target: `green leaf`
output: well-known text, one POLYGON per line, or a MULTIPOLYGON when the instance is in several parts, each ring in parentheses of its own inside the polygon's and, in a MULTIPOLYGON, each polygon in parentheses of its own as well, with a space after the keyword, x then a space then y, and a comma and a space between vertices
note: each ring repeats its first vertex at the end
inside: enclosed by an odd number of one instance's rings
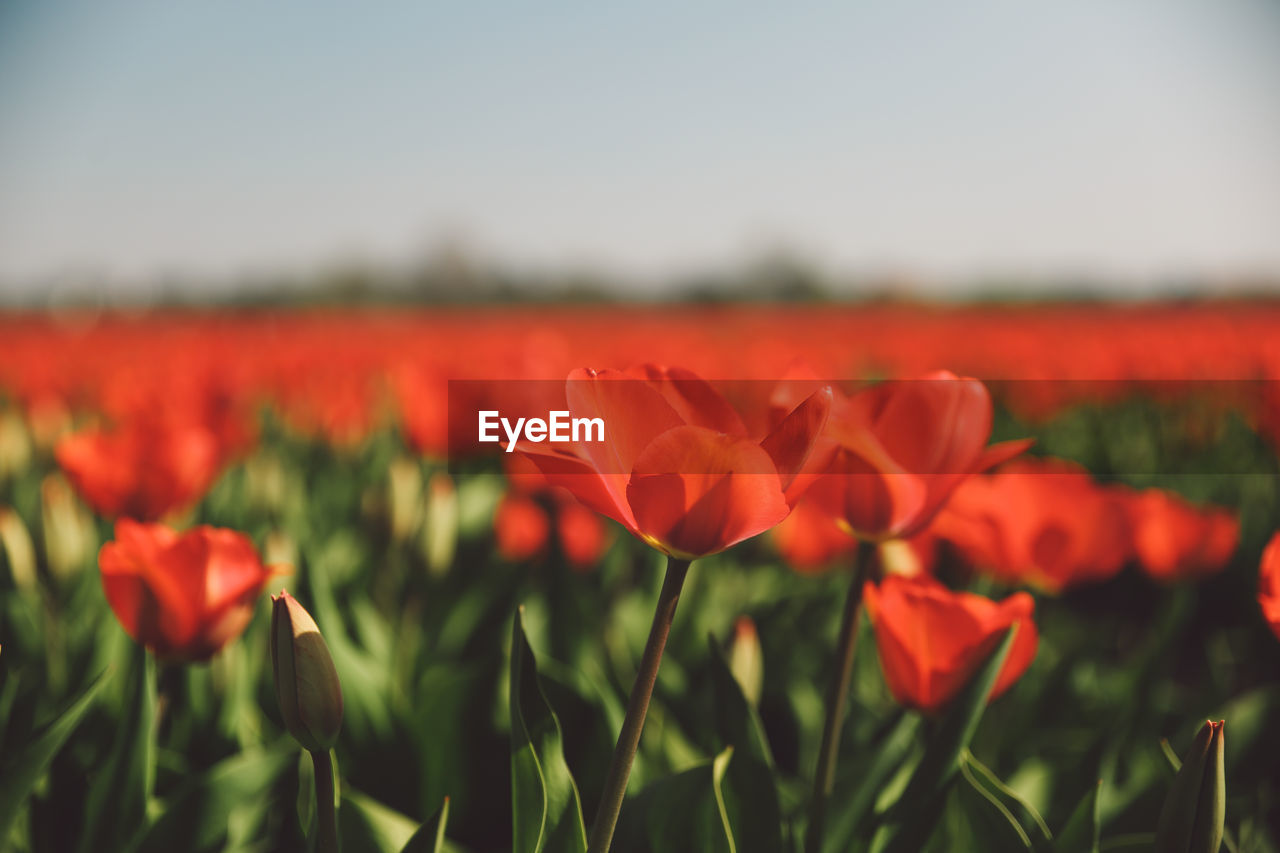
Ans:
POLYGON ((1034 837, 1037 844, 1053 841, 1053 835, 1044 820, 1035 808, 975 757, 966 749, 962 757, 962 772, 966 772, 968 778, 1013 819, 1017 822, 1020 829, 1030 837, 1034 837))
POLYGON ((830 810, 823 848, 826 853, 838 853, 849 850, 862 830, 862 820, 872 811, 878 797, 912 751, 921 722, 920 715, 912 713, 900 713, 889 729, 874 739, 876 749, 861 751, 840 775, 830 799, 830 810))
POLYGON ((935 830, 930 849, 943 853, 956 849, 989 851, 993 853, 1023 853, 1034 850, 1031 838, 1010 810, 977 779, 971 768, 961 765, 960 776, 950 788, 943 816, 935 830))
POLYGON ((970 767, 962 763, 959 772, 959 777, 949 789, 944 810, 926 849, 938 853, 949 853, 954 850, 979 851, 986 853, 1023 853, 1033 850, 1031 839, 1008 808, 984 786, 970 767))
MULTIPOLYGON (((353 641, 342 615, 344 610, 333 587, 332 577, 346 571, 353 571, 359 560, 359 555, 348 553, 348 541, 343 535, 336 535, 308 561, 306 578, 312 595, 312 613, 329 649, 341 682, 345 708, 344 727, 359 739, 370 736, 380 739, 390 738, 392 729, 389 657, 373 655, 353 641)), ((345 602, 347 610, 352 607, 352 602, 345 602)))
POLYGON ((518 853, 539 853, 544 850, 559 852, 586 851, 586 834, 579 794, 563 754, 563 742, 559 723, 538 682, 535 657, 527 642, 521 609, 513 621, 509 688, 511 743, 513 826, 513 849, 518 853))
POLYGON ((445 833, 448 816, 450 799, 446 797, 441 806, 433 815, 428 818, 406 844, 400 853, 444 853, 445 847, 445 833))
POLYGON ((737 853, 723 785, 733 751, 729 746, 712 760, 685 771, 653 782, 623 809, 623 821, 615 838, 615 850, 620 851, 645 851, 652 853, 680 850, 695 850, 701 853, 737 853))
POLYGON ((997 677, 1012 644, 1016 626, 1011 626, 986 661, 957 695, 941 720, 906 788, 896 804, 889 809, 884 823, 873 840, 872 849, 876 853, 904 853, 918 851, 933 829, 943 806, 946 793, 960 767, 962 757, 978 727, 997 677))
POLYGON ((349 789, 343 791, 338 819, 343 849, 347 851, 356 851, 372 853, 400 853, 418 830, 416 822, 406 816, 359 792, 349 789))
POLYGON ((8 838, 12 823, 24 801, 67 739, 75 729, 109 676, 105 671, 76 699, 64 710, 35 733, 24 746, 0 765, 0 843, 8 838))
POLYGON ((772 769, 774 761, 758 712, 746 699, 737 680, 733 675, 719 643, 714 635, 709 635, 708 640, 711 653, 711 679, 714 691, 716 728, 723 746, 733 746, 741 755, 750 755, 772 769))
POLYGON ((1054 840, 1053 849, 1054 853, 1098 853, 1100 833, 1099 806, 1099 794, 1102 784, 1101 780, 1086 793, 1054 840))
POLYGON ((167 804, 154 824, 140 833, 129 849, 135 853, 162 853, 178 850, 194 853, 212 852, 231 848, 257 835, 256 829, 262 822, 271 803, 269 794, 279 778, 295 760, 295 746, 284 741, 273 749, 241 753, 221 761, 183 787, 167 804))
POLYGON ((121 713, 112 750, 92 779, 85 809, 85 826, 79 847, 80 853, 91 853, 104 847, 118 847, 135 835, 139 827, 146 823, 148 802, 151 795, 155 773, 156 664, 153 656, 141 645, 131 644, 133 650, 121 713))
POLYGON ((774 770, 754 756, 733 754, 735 759, 729 764, 727 749, 718 759, 728 765, 716 782, 729 832, 729 838, 735 842, 737 853, 773 853, 783 848, 783 824, 779 799, 779 792, 774 770))

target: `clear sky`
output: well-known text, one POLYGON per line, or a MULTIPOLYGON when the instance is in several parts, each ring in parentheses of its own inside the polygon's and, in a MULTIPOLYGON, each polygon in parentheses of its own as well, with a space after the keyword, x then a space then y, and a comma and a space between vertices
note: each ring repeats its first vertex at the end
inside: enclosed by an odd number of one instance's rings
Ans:
POLYGON ((354 258, 406 263, 446 239, 459 239, 479 257, 539 272, 586 267, 643 282, 690 271, 724 269, 781 246, 832 272, 907 274, 945 286, 984 275, 1115 276, 1133 292, 1172 277, 1280 275, 1280 4, 1269 0, 1105 0, 750 4, 745 2, 539 3, 334 3, 281 0, 0 0, 0 293, 11 296, 103 276, 123 292, 162 275, 211 279, 274 271, 299 272, 354 258))

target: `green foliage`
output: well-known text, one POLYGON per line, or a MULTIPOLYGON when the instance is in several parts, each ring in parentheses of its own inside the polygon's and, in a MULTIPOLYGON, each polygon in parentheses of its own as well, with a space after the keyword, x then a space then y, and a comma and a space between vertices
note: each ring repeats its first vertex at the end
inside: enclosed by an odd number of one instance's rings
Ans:
POLYGON ((538 683, 536 661, 524 631, 522 611, 513 619, 509 691, 511 736, 512 804, 514 831, 513 849, 519 853, 540 853, 544 851, 586 851, 586 834, 578 791, 564 756, 560 725, 538 683))
MULTIPOLYGON (((262 548, 270 537, 290 543, 299 556, 284 585, 313 613, 333 654, 348 707, 335 753, 343 771, 339 823, 346 853, 436 851, 582 850, 584 817, 593 814, 661 581, 660 558, 615 527, 613 545, 593 572, 575 573, 554 553, 517 564, 500 556, 493 541, 492 513, 505 485, 483 464, 456 478, 458 531, 452 561, 442 566, 419 531, 394 536, 385 500, 390 462, 408 454, 394 433, 378 433, 366 445, 338 450, 298 438, 268 421, 258 451, 233 467, 184 522, 242 528, 262 548), (254 480, 266 466, 281 480, 276 498, 263 501, 254 480)), ((958 702, 937 720, 897 707, 886 688, 869 628, 861 634, 823 853, 868 850, 874 836, 905 850, 1026 850, 1055 853, 1151 849, 1162 804, 1174 777, 1159 745, 1167 737, 1181 753, 1204 718, 1227 719, 1224 851, 1280 852, 1280 788, 1273 762, 1280 749, 1280 647, 1257 614, 1257 562, 1264 540, 1280 523, 1280 482, 1273 450, 1231 415, 1194 445, 1179 426, 1192 416, 1137 398, 1111 407, 1079 407, 1042 426, 1000 417, 1003 435, 1038 434, 1037 451, 1072 456, 1106 478, 1165 488, 1242 510, 1241 546, 1222 574, 1170 588, 1129 569, 1105 584, 1035 601, 1041 646, 1030 671, 991 705, 958 702), (1247 468, 1263 476, 1223 476, 1247 468)), ((0 846, 18 851, 95 850, 304 850, 314 794, 280 723, 270 682, 265 601, 242 637, 207 664, 165 664, 151 683, 144 657, 115 623, 92 563, 109 529, 103 522, 75 571, 52 573, 41 530, 40 482, 56 470, 47 451, 0 484, 0 504, 13 507, 31 531, 37 569, 19 588, 3 553, 0 566, 0 846)), ((682 595, 615 839, 615 850, 797 851, 803 838, 844 577, 798 575, 780 562, 763 537, 695 564, 682 595), (762 647, 764 686, 758 704, 747 703, 722 653, 741 615, 754 620, 762 647)), ((945 553, 938 571, 954 586, 974 584, 945 553)), ((423 483, 440 467, 418 460, 423 483)), ((1001 598, 1008 590, 988 582, 981 591, 1001 598)))
POLYGON ((22 739, 23 746, 0 763, 0 843, 9 837, 10 829, 19 808, 30 793, 58 751, 80 722, 107 678, 103 673, 72 704, 54 718, 22 739))

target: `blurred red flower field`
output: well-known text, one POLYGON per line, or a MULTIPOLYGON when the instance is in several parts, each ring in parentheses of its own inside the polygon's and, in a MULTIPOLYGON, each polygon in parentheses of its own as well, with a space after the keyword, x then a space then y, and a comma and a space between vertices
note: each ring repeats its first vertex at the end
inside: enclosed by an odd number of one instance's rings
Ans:
POLYGON ((625 851, 1280 850, 1280 640, 1280 551, 1280 303, 1243 301, 1129 304, 626 305, 24 313, 0 316, 0 845, 19 850, 625 851), (601 439, 478 441, 477 412, 600 419, 601 439))

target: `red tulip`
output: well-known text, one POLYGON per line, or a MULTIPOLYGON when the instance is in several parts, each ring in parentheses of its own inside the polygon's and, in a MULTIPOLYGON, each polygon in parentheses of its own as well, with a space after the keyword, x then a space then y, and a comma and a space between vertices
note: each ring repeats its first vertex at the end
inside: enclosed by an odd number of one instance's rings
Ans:
POLYGON ((547 546, 550 533, 550 520, 546 511, 533 499, 524 494, 509 493, 500 500, 495 512, 494 531, 498 551, 507 559, 513 561, 525 561, 543 552, 547 546))
POLYGON ((1176 494, 1157 489, 1149 489, 1134 496, 1130 503, 1131 516, 1134 530, 1134 544, 1139 563, 1152 577, 1165 582, 1209 575, 1220 571, 1230 559, 1237 545, 1240 524, 1232 511, 1216 508, 1198 508, 1176 494))
POLYGON ((1073 463, 1054 459, 1013 461, 994 475, 969 479, 955 492, 946 510, 938 517, 933 529, 942 538, 952 543, 972 565, 1009 583, 1026 584, 1055 593, 1072 586, 1105 580, 1118 572, 1132 553, 1132 536, 1127 513, 1129 492, 1096 484, 1086 471, 1073 463))
POLYGON ((1258 600, 1265 619, 1275 635, 1280 639, 1280 533, 1275 533, 1263 553, 1260 568, 1258 600))
POLYGON ((792 487, 826 418, 830 403, 830 391, 817 391, 800 404, 763 439, 752 438, 737 413, 712 386, 689 371, 646 366, 626 372, 577 370, 570 374, 565 390, 571 417, 601 418, 605 423, 604 442, 581 442, 568 451, 555 449, 564 445, 535 445, 524 450, 553 484, 565 487, 584 504, 612 518, 653 547, 675 558, 692 559, 719 551, 771 528, 786 517, 797 494, 792 487))
POLYGON ((1033 620, 1034 600, 1027 594, 1019 591, 999 603, 974 594, 953 592, 929 577, 907 578, 890 575, 877 586, 867 582, 863 594, 874 629, 882 669, 890 690, 898 703, 932 714, 942 710, 958 693, 997 646, 1004 631, 1016 623, 1017 629, 1013 644, 992 689, 991 700, 1007 690, 1026 670, 1035 656, 1039 637, 1033 620))
POLYGON ((871 387, 837 403, 827 424, 821 454, 816 453, 808 471, 817 473, 807 495, 857 537, 873 540, 908 538, 925 528, 945 504, 953 491, 969 476, 1015 456, 1029 446, 1029 441, 1007 442, 987 447, 993 419, 990 397, 982 382, 940 371, 916 380, 888 382, 871 387))
POLYGON ((99 554, 99 565, 107 601, 128 634, 161 658, 204 661, 242 633, 252 617, 254 606, 272 574, 262 563, 247 536, 232 530, 201 526, 180 534, 166 526, 121 519, 115 525, 115 540, 104 544, 99 554))
POLYGON ((57 443, 55 454, 58 462, 81 495, 94 510, 106 518, 128 517, 146 520, 156 520, 189 507, 201 498, 219 475, 222 465, 222 452, 213 433, 201 426, 162 425, 149 422, 131 422, 110 430, 92 429, 66 436, 57 443))
POLYGON ((543 555, 548 551, 553 532, 561 554, 573 569, 586 570, 595 567, 609 542, 609 533, 598 515, 578 502, 565 489, 553 486, 528 459, 514 454, 506 460, 505 468, 511 487, 499 502, 494 521, 494 530, 499 552, 510 561, 522 561, 543 555))

